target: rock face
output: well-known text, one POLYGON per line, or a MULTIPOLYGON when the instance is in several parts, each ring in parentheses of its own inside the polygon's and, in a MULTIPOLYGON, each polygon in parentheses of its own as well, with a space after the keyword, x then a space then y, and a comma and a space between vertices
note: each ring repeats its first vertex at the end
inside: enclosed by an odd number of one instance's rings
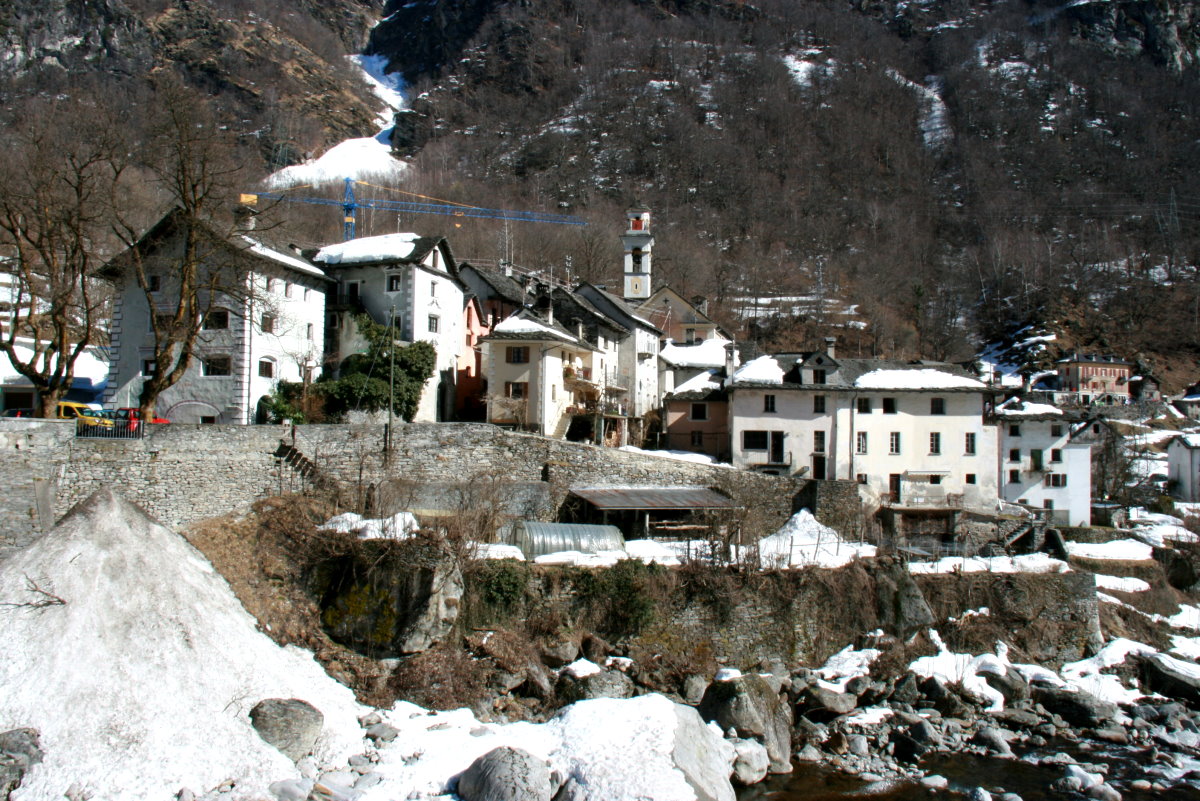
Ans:
POLYGON ((257 703, 250 713, 252 724, 261 737, 294 761, 298 761, 312 752, 323 726, 324 718, 321 712, 307 702, 297 699, 266 699, 257 703))
POLYGON ((1181 664, 1172 658, 1158 653, 1141 658, 1141 671, 1149 690, 1195 705, 1200 705, 1200 680, 1195 673, 1190 673, 1180 669, 1181 664))
POLYGON ((723 730, 735 729, 739 737, 759 739, 765 746, 770 759, 770 772, 775 773, 787 773, 791 771, 791 732, 792 714, 789 706, 781 696, 773 691, 766 679, 757 675, 745 675, 732 680, 713 682, 706 691, 698 708, 703 720, 716 722, 723 730))
POLYGON ((0 801, 7 801, 11 793, 20 786, 25 773, 29 767, 42 761, 43 754, 40 747, 39 734, 35 729, 23 728, 0 733, 0 801))
POLYGON ((476 759, 459 778, 457 793, 464 801, 550 801, 552 794, 551 775, 545 762, 520 749, 504 746, 493 750, 476 759))
POLYGON ((881 571, 876 580, 879 618, 884 628, 901 637, 905 637, 934 623, 935 618, 919 587, 903 563, 896 562, 885 572, 881 571))

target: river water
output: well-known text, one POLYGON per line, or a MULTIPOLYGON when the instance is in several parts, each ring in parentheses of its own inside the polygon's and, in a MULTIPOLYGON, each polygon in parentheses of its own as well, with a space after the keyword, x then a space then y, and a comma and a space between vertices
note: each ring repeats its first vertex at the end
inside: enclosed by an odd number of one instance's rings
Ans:
MULTIPOLYGON (((868 783, 819 764, 797 763, 793 774, 773 777, 758 785, 738 791, 738 801, 851 801, 862 798, 876 801, 946 801, 947 790, 933 791, 915 783, 884 782, 868 783)), ((978 786, 993 792, 1014 792, 1025 801, 1062 801, 1069 798, 1083 798, 1078 794, 1066 795, 1049 790, 1049 784, 1064 774, 1060 766, 1042 766, 1018 759, 1004 759, 966 754, 939 752, 928 754, 919 765, 927 775, 940 774, 949 780, 949 790, 964 793, 978 786)), ((1109 764, 1108 778, 1116 781, 1124 801, 1198 801, 1200 792, 1196 787, 1176 786, 1162 792, 1131 790, 1125 782, 1140 778, 1155 779, 1142 771, 1143 755, 1136 749, 1100 746, 1095 744, 1062 743, 1062 748, 1039 749, 1033 756, 1044 757, 1060 751, 1069 754, 1080 762, 1109 764)))

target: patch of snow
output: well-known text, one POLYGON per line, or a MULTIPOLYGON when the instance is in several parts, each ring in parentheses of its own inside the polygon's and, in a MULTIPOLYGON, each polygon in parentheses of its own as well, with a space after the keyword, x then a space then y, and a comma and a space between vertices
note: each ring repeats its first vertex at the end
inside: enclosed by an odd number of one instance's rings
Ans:
POLYGON ((1082 558, 1104 560, 1148 561, 1152 559, 1152 547, 1138 540, 1128 539, 1123 539, 1105 543, 1089 543, 1069 542, 1065 543, 1067 554, 1082 558))
POLYGON ((1143 580, 1131 577, 1120 577, 1096 574, 1095 578, 1097 586, 1104 589, 1126 592, 1143 592, 1150 590, 1150 584, 1143 580))
POLYGON ((873 389, 983 389, 985 385, 975 379, 950 373, 933 368, 920 368, 909 370, 882 369, 865 373, 856 380, 855 387, 873 389))
POLYGON ((523 552, 518 546, 500 543, 476 543, 473 547, 474 558, 482 560, 494 560, 513 559, 524 561, 525 557, 523 552))
POLYGON ((998 673, 1002 676, 1007 665, 1005 661, 992 654, 976 656, 951 652, 945 645, 937 631, 930 629, 929 634, 938 650, 937 655, 918 658, 909 665, 909 670, 923 677, 937 677, 947 684, 957 683, 970 693, 989 702, 988 710, 994 711, 1004 709, 1004 697, 981 677, 980 673, 998 673))
POLYGON ((579 679, 598 674, 602 672, 602 668, 598 665, 584 658, 581 658, 563 668, 563 673, 579 679))
POLYGON ((568 342, 577 342, 576 339, 538 321, 525 317, 514 315, 502 321, 492 329, 494 333, 523 334, 537 334, 541 335, 548 334, 568 342))
POLYGON ((304 274, 324 277, 325 273, 311 264, 299 258, 275 250, 248 236, 240 237, 247 243, 250 252, 277 262, 304 274))
POLYGON ((846 725, 856 727, 877 725, 895 714, 891 708, 882 706, 873 706, 860 708, 850 715, 841 719, 846 725))
POLYGON ((813 565, 824 567, 839 567, 859 557, 867 558, 876 555, 876 546, 860 543, 846 543, 835 530, 818 522, 809 510, 802 509, 791 517, 777 532, 762 539, 758 544, 762 567, 777 568, 813 565))
POLYGON ((1063 415, 1062 410, 1050 404, 1033 403, 1027 401, 1023 402, 1013 397, 995 408, 995 414, 1008 417, 1029 417, 1045 415, 1063 415))
POLYGON ((346 177, 356 181, 367 181, 383 183, 395 183, 404 178, 410 170, 409 165, 393 157, 389 129, 370 137, 348 139, 334 146, 319 157, 301 164, 286 167, 266 177, 265 185, 270 191, 302 186, 318 186, 341 183, 346 177))
POLYGON ((722 338, 716 337, 690 345, 675 344, 672 340, 663 346, 659 354, 662 359, 677 367, 716 368, 725 366, 726 348, 732 343, 722 338))
POLYGON ((1167 622, 1172 626, 1178 628, 1183 628, 1200 631, 1200 606, 1194 605, 1181 605, 1181 611, 1166 618, 1167 622))
POLYGON ((731 467, 728 463, 719 463, 714 457, 707 454, 690 451, 666 450, 649 450, 627 445, 621 446, 618 450, 686 462, 731 467))
POLYGON ((872 662, 880 656, 881 650, 867 648, 856 650, 852 646, 848 646, 829 658, 821 668, 817 669, 818 683, 823 688, 837 692, 845 692, 847 684, 854 678, 867 675, 872 662))
POLYGON ((725 667, 717 670, 714 676, 714 681, 721 682, 730 681, 742 677, 742 673, 739 669, 725 667))
POLYGON ((715 378, 715 370, 707 370, 694 376, 676 387, 670 395, 679 395, 684 393, 697 392, 709 392, 722 389, 722 385, 721 381, 715 378))
POLYGON ((908 566, 911 573, 918 574, 938 574, 958 572, 1027 573, 1061 573, 1070 572, 1069 564, 1040 553, 1012 557, 947 557, 931 562, 910 562, 908 566))
MULTIPOLYGON (((407 101, 403 93, 404 83, 399 72, 387 73, 388 57, 381 55, 351 55, 346 58, 361 69, 366 80, 374 93, 392 112, 407 107, 407 101)), ((390 114, 384 112, 377 120, 381 127, 389 126, 392 122, 390 114)))
POLYGON ((1172 646, 1171 652, 1194 661, 1200 661, 1200 637, 1188 637, 1177 635, 1171 635, 1172 646))
POLYGON ((361 539, 406 539, 419 529, 419 524, 412 512, 400 511, 388 518, 378 519, 369 519, 352 512, 344 513, 331 518, 321 525, 317 530, 335 531, 343 533, 354 533, 361 539))
POLYGON ((1105 644, 1093 657, 1064 665, 1061 674, 1070 688, 1083 690, 1103 700, 1124 705, 1134 703, 1145 695, 1135 690, 1126 688, 1118 676, 1102 673, 1105 669, 1122 664, 1131 655, 1157 653, 1157 650, 1147 645, 1123 638, 1117 638, 1105 644))
POLYGON ((634 539, 626 541, 626 553, 630 558, 637 559, 647 564, 656 563, 666 566, 676 566, 680 564, 680 560, 672 550, 662 543, 649 539, 634 539))

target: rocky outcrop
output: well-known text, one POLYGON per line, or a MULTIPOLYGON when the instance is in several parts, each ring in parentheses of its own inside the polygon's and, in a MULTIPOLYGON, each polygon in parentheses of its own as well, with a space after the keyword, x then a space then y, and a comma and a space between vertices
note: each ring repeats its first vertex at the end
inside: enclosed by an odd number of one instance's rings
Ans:
POLYGON ((792 714, 789 706, 761 675, 747 675, 732 679, 714 682, 708 688, 698 708, 704 720, 716 722, 723 730, 734 729, 740 738, 753 738, 763 742, 770 759, 770 772, 775 773, 791 772, 791 732, 792 714))
POLYGON ((324 718, 321 712, 307 702, 297 699, 265 699, 254 706, 249 714, 253 727, 263 739, 294 761, 298 761, 311 753, 322 730, 324 718))
POLYGON ((1194 664, 1189 664, 1162 654, 1152 654, 1141 658, 1140 662, 1141 672, 1145 683, 1149 690, 1187 703, 1193 706, 1200 706, 1200 673, 1194 664))
POLYGON ((550 801, 554 790, 549 769, 544 761, 520 749, 504 746, 493 750, 475 760, 459 778, 457 788, 457 795, 465 801, 550 801))
POLYGON ((1071 725, 1092 727, 1103 726, 1117 714, 1117 707, 1111 703, 1097 698, 1089 693, 1079 690, 1070 690, 1054 687, 1034 687, 1033 692, 1033 700, 1040 704, 1049 712, 1059 715, 1071 725))

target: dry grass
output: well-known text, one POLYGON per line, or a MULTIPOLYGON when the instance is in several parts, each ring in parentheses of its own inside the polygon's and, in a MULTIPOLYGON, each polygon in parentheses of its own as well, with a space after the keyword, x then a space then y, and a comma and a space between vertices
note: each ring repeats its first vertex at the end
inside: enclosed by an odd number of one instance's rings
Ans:
POLYGON ((427 709, 449 710, 465 707, 479 709, 489 696, 487 663, 474 659, 458 646, 438 645, 431 649, 402 661, 387 683, 388 690, 396 698, 409 701, 427 709))

